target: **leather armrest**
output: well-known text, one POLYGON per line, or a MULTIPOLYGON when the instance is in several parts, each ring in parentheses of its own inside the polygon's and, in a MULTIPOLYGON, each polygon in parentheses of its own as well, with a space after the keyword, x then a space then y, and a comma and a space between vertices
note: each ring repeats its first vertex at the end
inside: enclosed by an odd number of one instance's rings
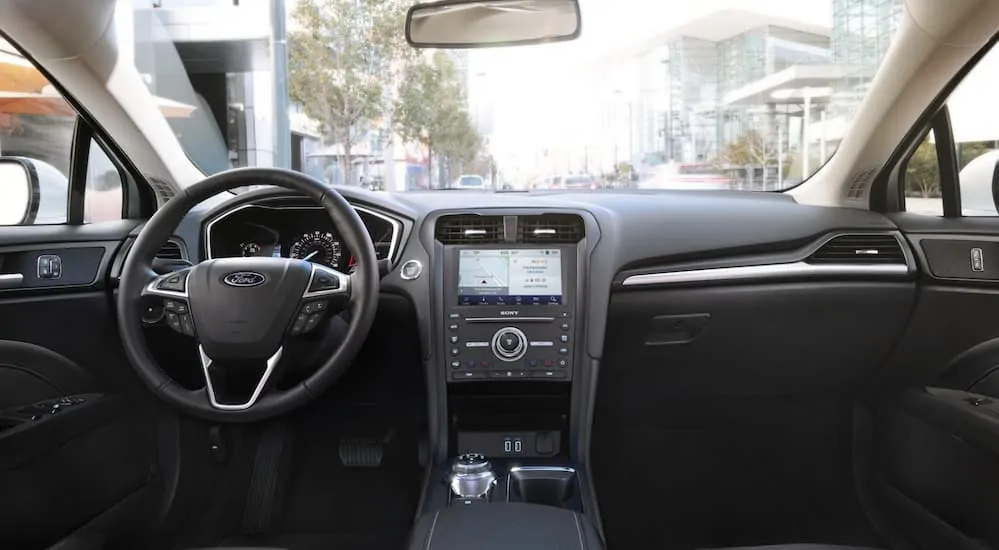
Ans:
POLYGON ((492 503, 458 506, 424 516, 416 525, 409 546, 410 550, 464 550, 468 548, 484 550, 602 550, 604 546, 595 528, 586 517, 573 511, 549 506, 524 503, 492 503))

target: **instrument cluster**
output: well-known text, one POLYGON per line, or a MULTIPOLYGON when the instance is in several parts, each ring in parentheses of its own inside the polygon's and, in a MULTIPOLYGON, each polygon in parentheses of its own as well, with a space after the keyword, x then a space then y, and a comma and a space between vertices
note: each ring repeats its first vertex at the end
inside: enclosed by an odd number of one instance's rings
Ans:
MULTIPOLYGON (((297 258, 325 265, 347 273, 354 266, 354 257, 341 240, 327 213, 318 206, 304 206, 257 204, 242 205, 216 217, 205 226, 208 258, 265 256, 297 258)), ((374 243, 377 259, 388 259, 393 252, 400 232, 399 222, 379 213, 358 208, 358 213, 368 230, 374 243)))

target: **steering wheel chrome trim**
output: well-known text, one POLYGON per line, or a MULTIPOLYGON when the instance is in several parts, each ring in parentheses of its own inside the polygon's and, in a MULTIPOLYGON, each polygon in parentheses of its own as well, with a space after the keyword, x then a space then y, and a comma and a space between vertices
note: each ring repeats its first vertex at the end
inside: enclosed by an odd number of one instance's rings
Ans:
POLYGON ((209 370, 213 364, 213 360, 206 354, 202 346, 198 345, 198 350, 203 372, 206 382, 206 388, 210 403, 216 409, 228 411, 234 411, 245 410, 254 405, 259 398, 263 391, 282 355, 283 351, 283 346, 278 348, 272 356, 266 360, 266 367, 261 377, 249 399, 245 402, 240 404, 228 404, 220 403, 217 399, 214 387, 209 370))
POLYGON ((349 297, 351 294, 351 276, 334 269, 321 264, 313 263, 309 283, 302 297, 304 299, 338 296, 345 295, 349 297), (337 282, 334 288, 323 288, 329 285, 322 284, 322 277, 334 278, 337 282))
POLYGON ((187 277, 189 274, 190 268, 179 271, 160 275, 152 279, 149 283, 142 291, 142 296, 157 296, 166 298, 181 299, 188 299, 187 284, 187 277), (178 275, 182 276, 182 291, 162 289, 159 286, 173 277, 178 275))

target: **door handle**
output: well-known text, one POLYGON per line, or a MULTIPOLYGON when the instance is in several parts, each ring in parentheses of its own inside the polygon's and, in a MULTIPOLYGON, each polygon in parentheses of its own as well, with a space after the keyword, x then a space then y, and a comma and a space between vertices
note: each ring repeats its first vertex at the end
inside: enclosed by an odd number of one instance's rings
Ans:
POLYGON ((0 274, 0 289, 16 288, 22 285, 24 278, 22 274, 18 273, 14 273, 10 274, 0 274))

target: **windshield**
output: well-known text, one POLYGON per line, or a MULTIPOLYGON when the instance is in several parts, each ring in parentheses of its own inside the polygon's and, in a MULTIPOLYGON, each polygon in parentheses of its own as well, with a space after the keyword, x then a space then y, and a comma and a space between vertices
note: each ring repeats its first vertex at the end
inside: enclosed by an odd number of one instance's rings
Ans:
POLYGON ((158 0, 149 5, 136 2, 119 23, 136 66, 154 94, 186 107, 165 114, 190 159, 208 174, 234 166, 282 166, 302 171, 329 183, 396 192, 476 187, 492 191, 666 189, 786 190, 809 177, 834 154, 888 48, 899 21, 903 0, 619 0, 580 0, 583 33, 575 41, 530 46, 460 50, 414 50, 404 43, 406 1, 398 0, 158 0))

